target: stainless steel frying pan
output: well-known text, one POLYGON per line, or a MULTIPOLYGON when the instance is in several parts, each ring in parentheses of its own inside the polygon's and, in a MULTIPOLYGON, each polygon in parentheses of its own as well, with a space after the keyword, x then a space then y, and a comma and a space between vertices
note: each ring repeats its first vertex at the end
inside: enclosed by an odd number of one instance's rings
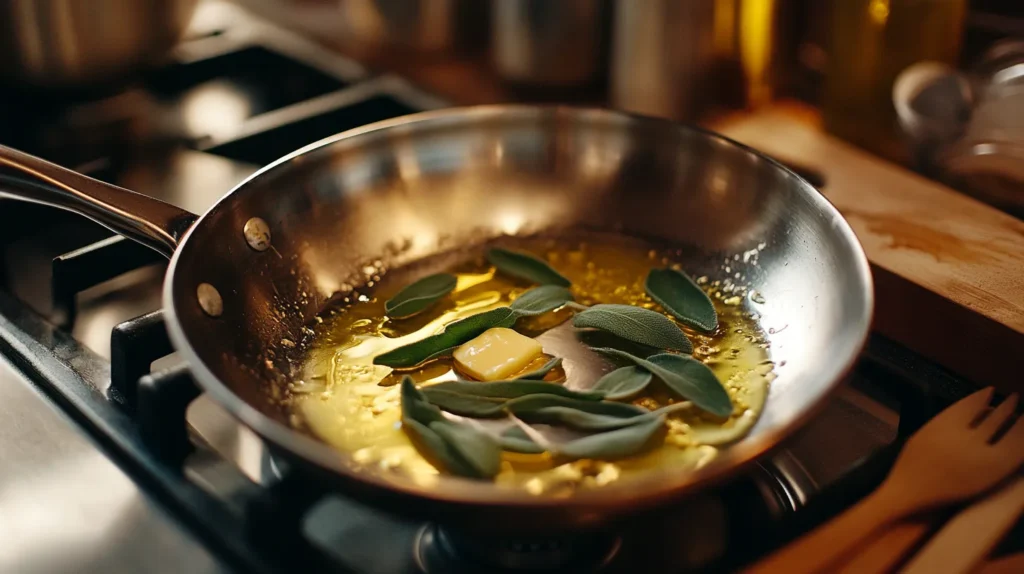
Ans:
POLYGON ((769 450, 820 408, 854 362, 868 333, 873 303, 869 265, 853 233, 838 212, 805 180, 757 152, 709 132, 664 121, 599 110, 498 106, 423 113, 367 126, 312 144, 264 168, 223 197, 201 218, 153 199, 82 176, 17 151, 0 147, 0 194, 76 211, 172 258, 164 288, 164 308, 171 339, 204 390, 292 464, 328 485, 369 502, 474 528, 552 530, 591 526, 687 494, 721 479, 769 450), (687 270, 720 278, 730 259, 765 300, 755 306, 778 368, 763 415, 750 434, 697 472, 658 468, 626 486, 613 485, 561 499, 538 497, 484 483, 446 476, 430 487, 357 465, 348 456, 291 427, 268 390, 283 383, 302 350, 285 345, 344 285, 364 282, 363 266, 378 258, 392 267, 456 246, 504 234, 521 234, 566 226, 596 227, 665 240, 680 247, 687 270), (742 253, 764 243, 757 266, 743 264, 742 253))

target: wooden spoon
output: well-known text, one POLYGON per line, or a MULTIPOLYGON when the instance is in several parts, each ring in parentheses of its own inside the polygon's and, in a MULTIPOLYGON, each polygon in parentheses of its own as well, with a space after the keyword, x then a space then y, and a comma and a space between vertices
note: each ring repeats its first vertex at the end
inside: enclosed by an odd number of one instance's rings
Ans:
POLYGON ((1024 511, 1024 478, 1016 478, 999 490, 962 511, 946 524, 902 570, 903 574, 967 574, 982 561, 1003 538, 1006 532, 1011 529, 1024 511))
POLYGON ((972 574, 1019 574, 1024 571, 1024 552, 1021 552, 989 561, 978 567, 972 574))
POLYGON ((922 518, 903 521, 892 525, 883 531, 866 548, 860 548, 849 560, 836 568, 836 574, 885 574, 893 572, 927 541, 929 535, 937 530, 940 525, 939 521, 922 518))
POLYGON ((1015 415, 1017 396, 1013 395, 988 413, 992 389, 987 388, 961 400, 932 419, 908 440, 889 475, 879 488, 856 505, 828 523, 751 567, 747 572, 784 572, 790 574, 819 571, 836 562, 881 527, 913 514, 971 499, 996 485, 1024 465, 1024 422, 1016 420, 1011 428, 994 442, 989 442, 1015 415))

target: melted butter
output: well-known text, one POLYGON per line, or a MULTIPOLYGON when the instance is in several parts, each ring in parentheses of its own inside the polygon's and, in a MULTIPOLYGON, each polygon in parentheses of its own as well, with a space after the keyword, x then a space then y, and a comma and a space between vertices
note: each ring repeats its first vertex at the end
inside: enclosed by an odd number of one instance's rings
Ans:
MULTIPOLYGON (((292 385, 289 401, 296 423, 341 451, 351 453, 355 463, 428 485, 438 479, 438 471, 418 453, 400 426, 399 376, 409 375, 422 385, 456 378, 451 359, 439 359, 417 369, 395 373, 391 368, 371 364, 375 356, 441 331, 449 323, 508 303, 532 285, 505 278, 486 264, 481 251, 451 270, 459 279, 452 295, 417 317, 394 321, 384 317, 384 301, 424 273, 415 269, 397 269, 380 278, 372 292, 353 293, 348 304, 330 310, 317 322, 315 342, 308 355, 302 384, 292 385)), ((696 409, 684 410, 670 418, 662 445, 628 459, 609 462, 586 460, 562 463, 548 455, 503 454, 503 469, 494 482, 501 487, 522 488, 531 494, 565 496, 580 488, 593 488, 620 481, 655 466, 670 465, 682 472, 705 465, 722 448, 746 435, 762 411, 774 370, 763 338, 750 314, 728 294, 716 289, 718 282, 701 279, 715 304, 721 324, 715 334, 707 335, 683 328, 694 345, 694 357, 706 363, 724 384, 735 408, 727 420, 716 419, 696 409)), ((589 234, 555 238, 519 238, 507 246, 540 256, 572 281, 575 299, 583 304, 616 303, 658 308, 642 288, 647 272, 653 267, 673 264, 671 252, 628 237, 589 234)), ((518 323, 518 331, 534 337, 566 321, 572 312, 567 309, 518 323)), ((651 384, 651 390, 633 402, 647 408, 656 408, 674 400, 659 384, 651 384)), ((573 388, 587 387, 595 381, 573 381, 573 363, 567 358, 564 367, 547 374, 548 381, 566 381, 573 388)), ((547 359, 541 356, 522 371, 538 369, 547 359)))

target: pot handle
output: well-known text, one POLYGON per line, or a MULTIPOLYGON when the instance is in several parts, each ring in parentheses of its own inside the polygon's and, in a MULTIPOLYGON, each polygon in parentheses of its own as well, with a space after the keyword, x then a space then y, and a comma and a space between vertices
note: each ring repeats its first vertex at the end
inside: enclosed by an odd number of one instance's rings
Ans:
POLYGON ((62 208, 89 218, 121 235, 145 245, 169 258, 176 249, 185 233, 197 220, 198 216, 156 199, 85 176, 28 154, 0 145, 0 198, 10 198, 62 208))

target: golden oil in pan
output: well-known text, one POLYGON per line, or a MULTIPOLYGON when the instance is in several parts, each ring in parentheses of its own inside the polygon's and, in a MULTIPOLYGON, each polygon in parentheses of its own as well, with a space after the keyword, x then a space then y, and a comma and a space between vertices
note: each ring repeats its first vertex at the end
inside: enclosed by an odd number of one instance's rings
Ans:
MULTIPOLYGON (((451 359, 440 359, 415 370, 396 373, 388 367, 372 365, 373 357, 436 333, 449 323, 505 304, 532 286, 496 274, 483 257, 483 248, 469 261, 447 270, 459 277, 455 292, 421 315, 400 321, 384 317, 384 302, 405 286, 426 274, 420 266, 392 270, 372 286, 352 293, 344 305, 330 310, 322 317, 300 381, 292 385, 289 400, 294 422, 338 449, 350 453, 358 464, 407 476, 426 486, 437 479, 438 471, 419 454, 400 427, 399 377, 408 373, 421 385, 455 378, 451 359)), ((694 409, 670 418, 664 444, 632 458, 610 462, 584 460, 561 464, 547 454, 533 455, 504 452, 503 470, 496 479, 497 484, 520 487, 534 494, 565 495, 577 488, 604 485, 655 465, 670 464, 684 472, 710 461, 721 448, 745 434, 761 412, 773 369, 763 338, 750 314, 742 308, 743 289, 698 277, 713 299, 721 325, 711 337, 685 329, 694 346, 694 357, 706 362, 725 386, 736 408, 730 420, 712 420, 694 409)), ((580 304, 619 303, 656 308, 642 286, 650 268, 674 264, 671 251, 635 239, 609 234, 587 233, 556 237, 511 238, 501 246, 529 252, 543 259, 572 281, 572 292, 580 304)), ((530 336, 568 320, 572 312, 565 309, 518 325, 530 336)), ((652 383, 650 391, 633 402, 654 409, 670 400, 659 383, 652 383)), ((564 380, 565 372, 558 368, 547 376, 548 381, 564 380)), ((527 371, 542 364, 545 359, 538 359, 527 371)))

